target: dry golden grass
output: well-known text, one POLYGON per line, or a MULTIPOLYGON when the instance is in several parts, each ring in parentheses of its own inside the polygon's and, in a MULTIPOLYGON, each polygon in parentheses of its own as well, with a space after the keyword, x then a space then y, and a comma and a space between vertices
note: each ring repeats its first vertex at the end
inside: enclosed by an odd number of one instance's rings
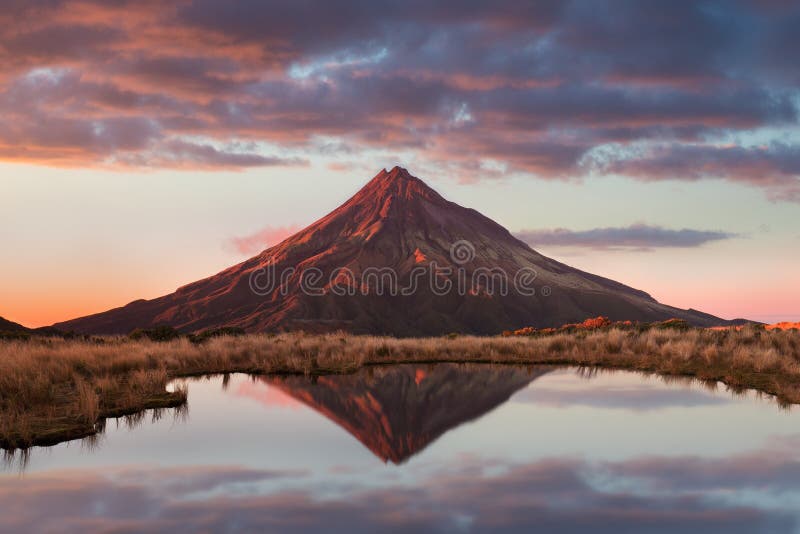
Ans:
POLYGON ((341 334, 309 335, 298 333, 213 338, 199 345, 183 339, 161 343, 123 338, 105 338, 96 342, 51 339, 0 342, 0 447, 9 448, 52 443, 93 434, 106 418, 135 413, 150 408, 181 406, 186 400, 186 390, 167 393, 166 383, 175 377, 230 372, 327 374, 352 372, 365 365, 442 361, 572 365, 625 369, 723 382, 733 388, 751 388, 776 396, 781 403, 800 403, 800 334, 796 331, 765 330, 750 326, 737 330, 720 331, 693 329, 686 331, 652 329, 643 331, 612 329, 527 337, 457 337, 401 339, 341 334))

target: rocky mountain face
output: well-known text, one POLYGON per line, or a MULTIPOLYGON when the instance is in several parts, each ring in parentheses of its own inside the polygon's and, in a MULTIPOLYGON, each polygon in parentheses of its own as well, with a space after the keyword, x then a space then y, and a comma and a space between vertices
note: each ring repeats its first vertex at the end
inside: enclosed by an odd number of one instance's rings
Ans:
POLYGON ((151 300, 137 300, 123 307, 53 325, 63 330, 90 333, 126 333, 136 328, 167 324, 187 332, 232 325, 253 332, 288 330, 322 331, 345 330, 355 333, 388 334, 402 336, 437 335, 452 332, 491 334, 526 326, 549 327, 602 315, 614 320, 652 321, 679 318, 699 326, 725 325, 727 321, 693 310, 684 310, 661 304, 646 293, 615 281, 578 270, 540 254, 498 224, 476 211, 450 202, 401 167, 383 170, 343 205, 308 227, 258 255, 206 279, 183 286, 171 294, 151 300))

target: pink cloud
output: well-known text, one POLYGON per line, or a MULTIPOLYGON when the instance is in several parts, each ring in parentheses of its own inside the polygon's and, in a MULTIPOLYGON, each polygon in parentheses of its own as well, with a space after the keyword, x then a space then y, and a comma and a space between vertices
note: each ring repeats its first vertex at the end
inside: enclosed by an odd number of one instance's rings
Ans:
POLYGON ((282 407, 294 409, 302 408, 303 404, 288 395, 277 388, 269 386, 261 382, 242 382, 236 390, 236 395, 252 399, 266 406, 282 407))
POLYGON ((267 226, 251 234, 244 236, 231 238, 228 242, 238 253, 245 254, 254 254, 279 243, 303 228, 298 225, 279 226, 267 226))

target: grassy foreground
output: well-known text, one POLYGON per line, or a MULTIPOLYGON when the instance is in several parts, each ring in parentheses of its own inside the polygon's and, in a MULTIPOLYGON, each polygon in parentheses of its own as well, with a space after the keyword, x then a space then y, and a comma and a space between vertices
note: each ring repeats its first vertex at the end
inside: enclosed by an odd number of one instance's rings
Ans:
POLYGON ((301 333, 215 337, 199 343, 182 338, 165 342, 117 337, 77 340, 46 338, 0 342, 0 447, 7 449, 50 444, 95 434, 106 418, 135 413, 145 409, 182 406, 186 401, 186 390, 166 391, 166 383, 173 378, 204 374, 242 372, 259 374, 276 373, 326 374, 352 372, 363 366, 394 363, 469 362, 590 366, 632 370, 722 382, 735 389, 751 388, 775 396, 783 404, 800 403, 800 333, 796 330, 768 331, 749 325, 739 330, 667 329, 627 329, 615 327, 599 330, 524 336, 488 337, 452 336, 441 338, 401 339, 340 334, 306 335, 301 333))

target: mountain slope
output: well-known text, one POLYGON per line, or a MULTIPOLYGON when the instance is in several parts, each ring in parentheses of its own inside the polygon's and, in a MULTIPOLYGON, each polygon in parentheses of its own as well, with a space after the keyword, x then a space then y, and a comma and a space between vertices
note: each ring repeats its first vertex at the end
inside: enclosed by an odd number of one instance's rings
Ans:
POLYGON ((346 203, 312 225, 254 257, 206 279, 182 287, 170 295, 147 301, 141 299, 124 307, 54 325, 60 329, 94 333, 125 333, 137 327, 167 324, 189 332, 217 326, 238 326, 250 331, 301 329, 309 331, 343 329, 351 332, 402 335, 435 335, 453 331, 488 334, 529 325, 540 327, 559 325, 602 314, 614 320, 653 321, 676 317, 700 326, 727 324, 723 320, 704 313, 661 305, 646 293, 605 278, 575 269, 537 253, 501 226, 476 211, 448 201, 404 169, 396 167, 389 171, 383 170, 346 203), (508 290, 503 294, 501 282, 488 276, 504 272, 508 290), (389 281, 374 269, 391 269, 389 281), (308 284, 313 274, 319 274, 320 282, 308 284), (400 289, 415 286, 415 290, 402 295, 400 289), (449 280, 451 290, 442 290, 449 280))
POLYGON ((6 319, 0 316, 0 332, 28 332, 31 330, 26 327, 20 324, 6 319))

